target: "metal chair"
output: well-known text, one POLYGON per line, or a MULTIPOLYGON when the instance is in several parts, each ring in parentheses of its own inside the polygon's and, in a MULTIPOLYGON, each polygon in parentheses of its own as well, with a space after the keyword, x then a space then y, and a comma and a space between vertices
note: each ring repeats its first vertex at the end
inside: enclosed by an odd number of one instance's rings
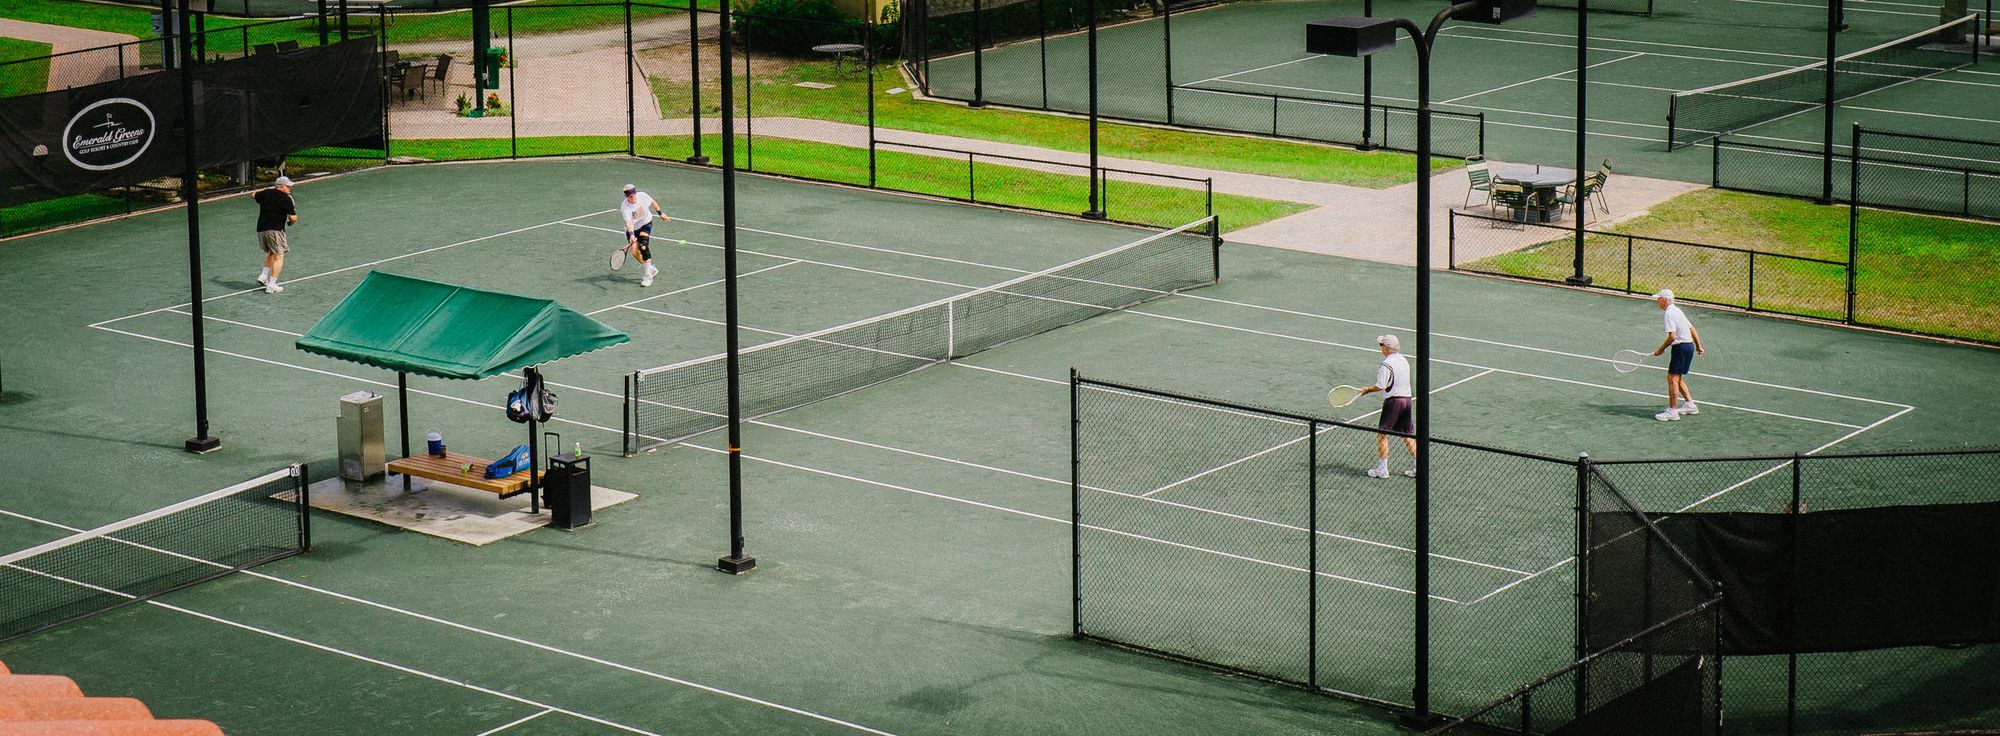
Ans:
POLYGON ((1469 184, 1464 203, 1462 208, 1469 208, 1470 195, 1474 192, 1481 192, 1485 194, 1485 202, 1490 212, 1493 206, 1493 180, 1488 162, 1481 156, 1475 156, 1466 159, 1465 168, 1468 176, 1469 184))
POLYGON ((436 59, 427 80, 438 82, 438 87, 441 95, 447 91, 448 73, 453 57, 447 54, 440 54, 436 59))
MULTIPOLYGON (((1491 203, 1508 209, 1511 215, 1504 221, 1516 223, 1525 223, 1528 217, 1527 212, 1531 204, 1530 195, 1526 188, 1518 184, 1495 182, 1492 187, 1490 195, 1491 203)), ((1489 223, 1497 223, 1501 220, 1489 220, 1489 223)))

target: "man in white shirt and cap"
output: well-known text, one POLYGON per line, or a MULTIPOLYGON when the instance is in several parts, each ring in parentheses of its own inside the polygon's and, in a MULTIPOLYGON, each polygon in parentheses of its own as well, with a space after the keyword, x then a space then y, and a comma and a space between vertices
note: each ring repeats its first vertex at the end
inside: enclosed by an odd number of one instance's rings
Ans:
POLYGON ((1705 354, 1698 333, 1682 310, 1675 303, 1674 295, 1670 289, 1662 289, 1652 296, 1656 303, 1664 312, 1665 339, 1652 355, 1656 356, 1671 351, 1667 376, 1667 408, 1653 417, 1661 421, 1675 421, 1684 416, 1697 415, 1699 410, 1688 391, 1685 378, 1696 355, 1705 354))
POLYGON ((625 222, 628 254, 643 265, 641 287, 650 287, 659 269, 654 265, 650 246, 655 215, 662 221, 668 220, 655 199, 632 184, 623 186, 623 198, 619 207, 621 217, 625 222))
MULTIPOLYGON (((1413 462, 1417 452, 1413 422, 1411 369, 1405 356, 1400 353, 1400 340, 1395 334, 1378 335, 1378 347, 1384 357, 1378 367, 1375 384, 1361 389, 1362 395, 1377 392, 1386 393, 1377 427, 1384 432, 1378 434, 1378 464, 1366 472, 1370 477, 1389 478, 1388 460, 1391 432, 1400 433, 1413 462)), ((1416 472, 1414 466, 1403 473, 1406 477, 1415 477, 1416 472)))

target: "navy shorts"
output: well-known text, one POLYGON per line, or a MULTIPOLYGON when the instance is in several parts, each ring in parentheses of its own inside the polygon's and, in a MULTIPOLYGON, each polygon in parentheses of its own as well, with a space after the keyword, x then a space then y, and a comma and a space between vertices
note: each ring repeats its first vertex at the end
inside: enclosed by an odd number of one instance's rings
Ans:
POLYGON ((1688 373, 1696 353, 1694 344, 1690 342, 1671 345, 1669 353, 1670 357, 1668 373, 1674 375, 1684 375, 1688 373))
POLYGON ((1414 431, 1411 397, 1389 397, 1384 400, 1377 428, 1386 431, 1410 434, 1414 431))

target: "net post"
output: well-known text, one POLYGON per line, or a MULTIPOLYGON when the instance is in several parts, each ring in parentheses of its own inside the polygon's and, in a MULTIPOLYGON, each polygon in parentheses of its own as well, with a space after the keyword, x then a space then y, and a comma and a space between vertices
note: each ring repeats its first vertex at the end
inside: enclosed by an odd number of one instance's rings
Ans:
POLYGON ((1210 234, 1212 254, 1212 278, 1215 283, 1220 283, 1222 269, 1221 254, 1224 242, 1221 233, 1220 217, 1212 215, 1210 219, 1210 234))
POLYGON ((1455 250, 1456 240, 1456 221, 1459 214, 1456 210, 1448 210, 1447 217, 1447 270, 1456 270, 1455 250))
MULTIPOLYGON (((1575 595, 1575 630, 1574 661, 1583 662, 1588 653, 1589 612, 1588 607, 1589 580, 1590 512, 1589 483, 1592 467, 1588 452, 1579 452, 1576 467, 1576 542, 1575 557, 1578 566, 1575 595)), ((1586 712, 1587 698, 1587 664, 1578 669, 1573 713, 1581 715, 1586 712)))
POLYGON ((1845 321, 1849 324, 1855 324, 1856 278, 1859 230, 1859 214, 1861 206, 1859 192, 1860 172, 1863 166, 1862 140, 1864 132, 1859 122, 1852 125, 1850 159, 1849 226, 1845 286, 1845 321))
POLYGON ((621 409, 621 455, 625 457, 631 457, 633 453, 634 438, 633 433, 633 416, 636 412, 633 385, 636 374, 626 374, 621 377, 622 398, 621 409))
POLYGON ((1318 516, 1317 449, 1318 423, 1309 421, 1306 426, 1308 461, 1307 465, 1308 549, 1308 562, 1307 661, 1308 684, 1314 689, 1318 688, 1317 666, 1318 654, 1318 605, 1319 601, 1318 580, 1319 563, 1318 554, 1318 516))
POLYGON ((1073 366, 1070 370, 1069 390, 1070 408, 1070 471, 1072 567, 1072 636, 1083 635, 1081 580, 1080 533, 1082 524, 1080 502, 1080 453, 1079 442, 1080 420, 1078 408, 1080 375, 1073 366))
POLYGON ((298 512, 298 549, 302 552, 311 551, 310 502, 309 493, 310 483, 308 468, 304 463, 291 465, 293 476, 295 480, 295 495, 298 512))
POLYGON ((1722 137, 1719 136, 1711 141, 1711 187, 1720 188, 1719 166, 1720 168, 1720 154, 1724 142, 1722 137))
POLYGON ((1676 150, 1675 143, 1677 139, 1677 117, 1679 96, 1669 96, 1669 112, 1667 118, 1667 128, 1666 145, 1669 152, 1676 150))

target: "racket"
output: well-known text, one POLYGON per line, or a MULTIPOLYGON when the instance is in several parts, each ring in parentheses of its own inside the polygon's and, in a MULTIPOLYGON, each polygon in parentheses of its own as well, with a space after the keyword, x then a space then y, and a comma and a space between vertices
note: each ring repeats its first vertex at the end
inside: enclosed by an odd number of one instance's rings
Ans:
POLYGON ((1345 385, 1340 385, 1333 388, 1328 395, 1328 400, 1332 407, 1339 408, 1348 406, 1358 400, 1362 394, 1361 389, 1353 386, 1345 385))
POLYGON ((1611 359, 1614 369, 1621 373, 1631 373, 1643 366, 1650 354, 1632 350, 1621 350, 1611 359))
POLYGON ((618 271, 624 266, 627 259, 627 249, 624 245, 610 253, 610 267, 612 271, 618 271))

